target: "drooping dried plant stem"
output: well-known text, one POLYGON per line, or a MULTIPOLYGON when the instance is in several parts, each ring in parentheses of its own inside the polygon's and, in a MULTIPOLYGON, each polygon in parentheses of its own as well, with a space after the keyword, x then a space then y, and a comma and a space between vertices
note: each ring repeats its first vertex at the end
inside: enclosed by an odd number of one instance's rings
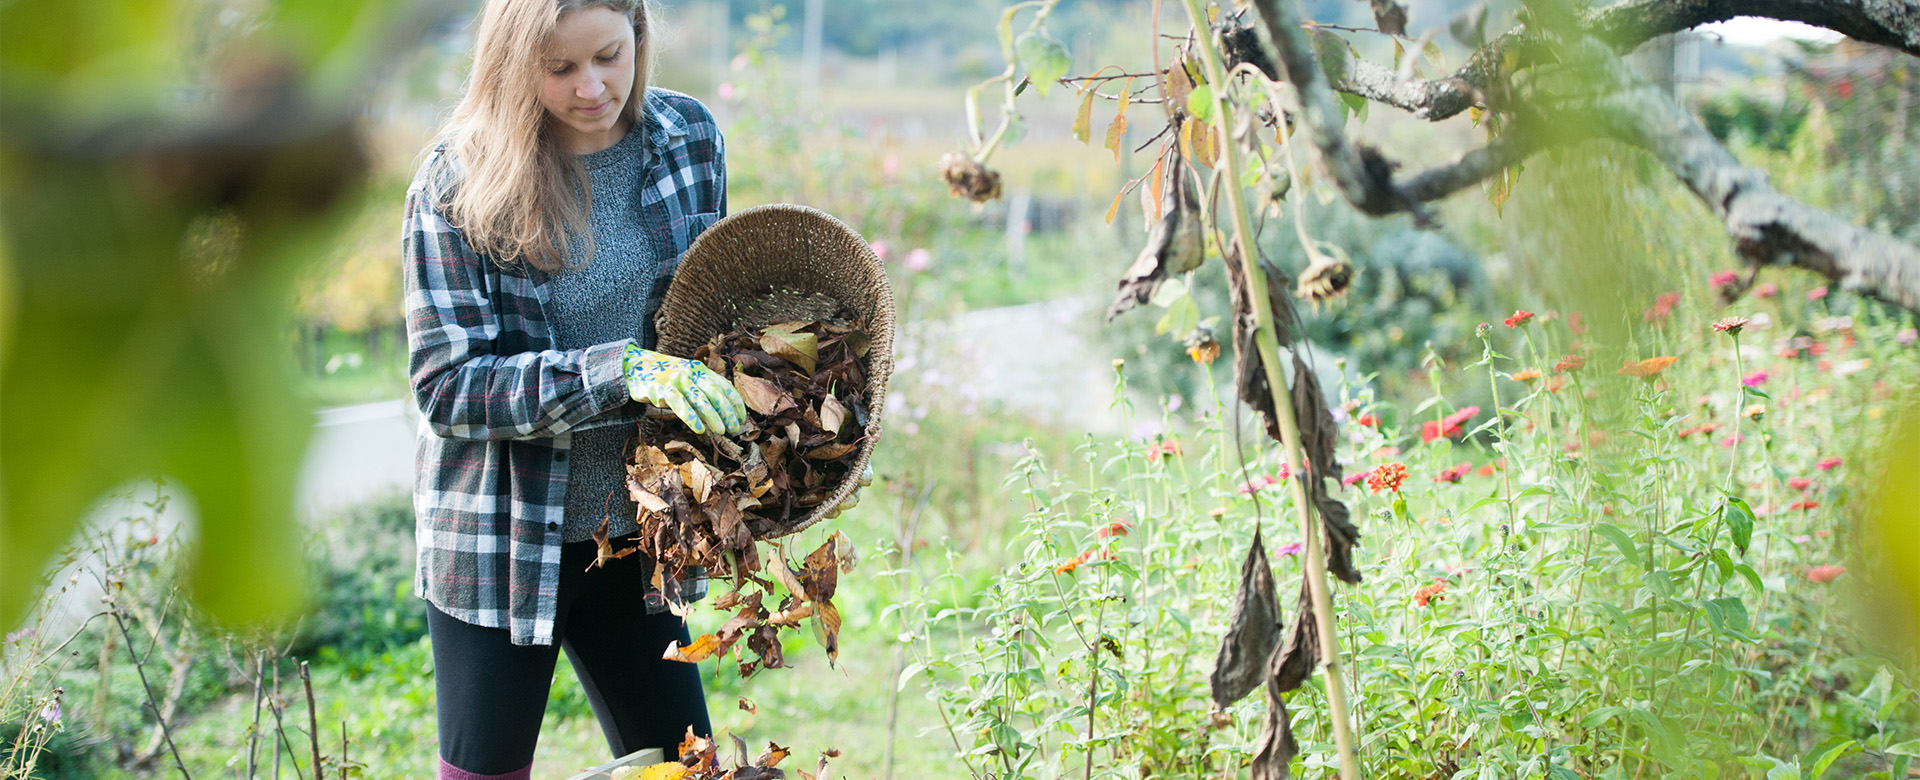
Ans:
MULTIPOLYGON (((1255 339, 1274 402, 1289 472, 1301 476, 1291 482, 1304 549, 1302 556, 1318 629, 1329 710, 1340 760, 1342 780, 1358 780, 1359 771, 1336 633, 1325 559, 1305 484, 1309 472, 1303 467, 1301 436, 1291 397, 1279 359, 1273 312, 1265 293, 1267 287, 1242 186, 1225 186, 1231 211, 1239 257, 1248 289, 1245 297, 1251 303, 1257 323, 1255 339)), ((1195 47, 1201 51, 1209 82, 1215 85, 1212 92, 1214 126, 1222 141, 1222 168, 1233 173, 1242 169, 1226 97, 1226 70, 1209 34, 1196 35, 1195 47)), ((1195 29, 1204 30, 1209 26, 1199 0, 1183 0, 1195 29)))

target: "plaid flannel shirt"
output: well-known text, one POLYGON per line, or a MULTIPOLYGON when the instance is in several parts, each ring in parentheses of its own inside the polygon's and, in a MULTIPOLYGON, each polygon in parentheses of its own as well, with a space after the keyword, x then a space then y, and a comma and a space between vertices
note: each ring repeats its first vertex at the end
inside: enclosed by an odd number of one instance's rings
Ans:
POLYGON ((422 418, 415 465, 416 593, 455 618, 480 626, 507 628, 515 645, 553 644, 571 431, 637 422, 645 407, 629 400, 622 373, 622 351, 631 340, 652 347, 652 317, 662 302, 672 268, 697 236, 726 212, 724 144, 709 111, 691 96, 652 87, 646 91, 644 124, 629 132, 647 132, 648 164, 636 218, 649 227, 657 257, 672 259, 646 301, 643 332, 630 339, 569 351, 555 350, 548 274, 521 262, 506 267, 476 253, 445 217, 446 197, 460 174, 443 145, 429 153, 407 194, 404 221, 404 299, 412 390, 422 418))

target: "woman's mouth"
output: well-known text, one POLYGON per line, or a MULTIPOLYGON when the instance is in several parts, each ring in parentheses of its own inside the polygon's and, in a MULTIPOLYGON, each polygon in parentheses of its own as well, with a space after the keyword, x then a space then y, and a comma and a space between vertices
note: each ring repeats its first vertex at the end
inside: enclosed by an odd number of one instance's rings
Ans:
POLYGON ((609 99, 598 104, 592 106, 574 109, 576 112, 586 116, 594 117, 602 115, 612 108, 614 101, 610 97, 609 99))

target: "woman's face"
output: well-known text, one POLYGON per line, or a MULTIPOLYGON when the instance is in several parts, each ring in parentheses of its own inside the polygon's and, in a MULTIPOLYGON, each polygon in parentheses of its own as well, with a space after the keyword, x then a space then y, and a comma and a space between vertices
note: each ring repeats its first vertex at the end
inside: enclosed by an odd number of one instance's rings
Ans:
POLYGON ((623 119, 635 77, 634 31, 626 15, 603 6, 593 6, 561 15, 543 58, 539 102, 553 120, 551 125, 563 150, 580 155, 604 149, 618 142, 627 128, 623 119))

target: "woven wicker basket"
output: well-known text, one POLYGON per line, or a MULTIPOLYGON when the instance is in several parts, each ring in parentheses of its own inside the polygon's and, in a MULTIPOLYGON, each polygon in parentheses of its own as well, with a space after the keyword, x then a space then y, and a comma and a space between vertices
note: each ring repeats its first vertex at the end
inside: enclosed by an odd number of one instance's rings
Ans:
POLYGON ((743 210, 714 223, 689 249, 679 265, 655 319, 659 352, 686 357, 715 336, 741 328, 757 328, 780 321, 831 318, 842 306, 856 311, 866 322, 873 345, 866 358, 868 421, 853 466, 829 499, 803 517, 784 527, 758 520, 747 525, 758 540, 787 536, 813 525, 856 490, 858 478, 867 467, 879 437, 886 387, 893 365, 896 306, 882 263, 862 236, 832 216, 810 207, 775 203, 743 210))

